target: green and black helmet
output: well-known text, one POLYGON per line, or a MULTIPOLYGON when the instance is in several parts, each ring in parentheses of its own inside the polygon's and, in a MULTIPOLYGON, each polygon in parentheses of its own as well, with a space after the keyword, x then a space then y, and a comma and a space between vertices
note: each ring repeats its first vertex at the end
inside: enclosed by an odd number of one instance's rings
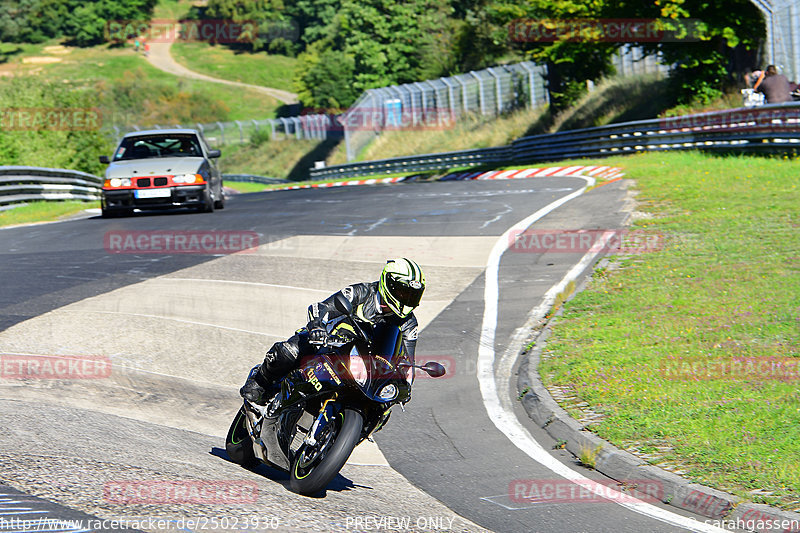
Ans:
POLYGON ((379 292, 385 304, 399 317, 404 318, 418 306, 425 288, 425 276, 417 263, 406 258, 388 260, 381 275, 379 283, 379 292))

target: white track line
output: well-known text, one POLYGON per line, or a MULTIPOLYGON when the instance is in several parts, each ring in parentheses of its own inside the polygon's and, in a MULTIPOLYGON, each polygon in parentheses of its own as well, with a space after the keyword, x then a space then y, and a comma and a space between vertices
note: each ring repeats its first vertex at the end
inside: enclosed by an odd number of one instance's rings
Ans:
POLYGON ((273 284, 257 282, 201 278, 189 278, 171 277, 167 276, 165 277, 155 278, 160 281, 162 280, 177 281, 182 281, 198 283, 219 283, 245 285, 258 286, 283 289, 324 293, 328 295, 334 293, 337 289, 333 290, 317 289, 296 286, 273 284))
POLYGON ((226 326, 186 319, 161 315, 120 311, 88 309, 65 309, 64 311, 72 313, 87 313, 108 314, 144 318, 148 318, 171 321, 193 325, 226 330, 268 337, 284 338, 286 335, 279 335, 272 333, 262 332, 226 326))
MULTIPOLYGON (((575 176, 585 180, 588 184, 581 189, 549 204, 508 229, 496 242, 490 254, 485 274, 484 311, 478 355, 477 374, 485 408, 493 423, 511 442, 535 461, 560 476, 571 481, 590 481, 586 477, 558 461, 533 438, 508 407, 504 407, 499 395, 494 373, 495 352, 494 348, 499 306, 499 271, 500 259, 508 247, 512 234, 523 231, 532 224, 557 208, 581 194, 595 183, 593 177, 575 176)), ((664 510, 646 502, 634 501, 630 494, 624 494, 600 485, 585 483, 584 487, 601 497, 614 496, 609 501, 654 519, 693 531, 713 533, 727 533, 727 530, 664 510)), ((598 252, 590 250, 546 296, 558 294, 557 288, 568 283, 570 276, 577 276, 590 262, 598 252)), ((501 375, 500 380, 508 380, 511 375, 501 375)), ((543 308, 544 302, 536 309, 543 308)))

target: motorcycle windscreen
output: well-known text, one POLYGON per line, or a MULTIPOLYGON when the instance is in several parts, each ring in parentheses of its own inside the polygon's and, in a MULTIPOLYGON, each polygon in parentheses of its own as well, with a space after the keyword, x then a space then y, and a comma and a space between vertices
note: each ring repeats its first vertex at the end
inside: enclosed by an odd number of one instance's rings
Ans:
MULTIPOLYGON (((384 372, 388 373, 394 367, 405 359, 405 352, 402 340, 402 334, 397 326, 386 324, 380 324, 375 327, 373 338, 373 354, 377 356, 379 362, 381 357, 389 363, 384 372)), ((407 372, 404 372, 406 381, 411 384, 413 380, 413 368, 409 368, 407 372)))
POLYGON ((373 334, 373 354, 382 356, 392 363, 399 362, 399 358, 403 356, 403 349, 402 336, 398 327, 393 325, 385 324, 379 324, 375 326, 373 334))

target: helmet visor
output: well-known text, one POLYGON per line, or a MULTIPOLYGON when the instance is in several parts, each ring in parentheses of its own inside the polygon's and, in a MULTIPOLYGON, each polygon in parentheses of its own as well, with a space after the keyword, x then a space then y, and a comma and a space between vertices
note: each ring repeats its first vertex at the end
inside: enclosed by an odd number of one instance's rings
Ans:
POLYGON ((402 281, 395 279, 392 275, 387 276, 386 285, 390 295, 400 302, 401 306, 416 307, 419 305, 424 289, 424 288, 418 281, 411 281, 409 285, 402 281))

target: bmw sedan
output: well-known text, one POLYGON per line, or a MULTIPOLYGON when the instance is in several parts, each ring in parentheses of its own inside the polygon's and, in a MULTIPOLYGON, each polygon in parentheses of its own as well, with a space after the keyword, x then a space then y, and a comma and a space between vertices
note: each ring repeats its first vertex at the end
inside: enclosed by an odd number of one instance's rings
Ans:
POLYGON ((211 150, 198 132, 192 129, 165 129, 132 132, 122 138, 111 160, 106 156, 99 157, 102 163, 108 164, 102 189, 101 209, 103 217, 131 214, 134 209, 155 209, 189 207, 208 213, 224 207, 221 175, 214 161, 220 154, 220 150, 211 150))

